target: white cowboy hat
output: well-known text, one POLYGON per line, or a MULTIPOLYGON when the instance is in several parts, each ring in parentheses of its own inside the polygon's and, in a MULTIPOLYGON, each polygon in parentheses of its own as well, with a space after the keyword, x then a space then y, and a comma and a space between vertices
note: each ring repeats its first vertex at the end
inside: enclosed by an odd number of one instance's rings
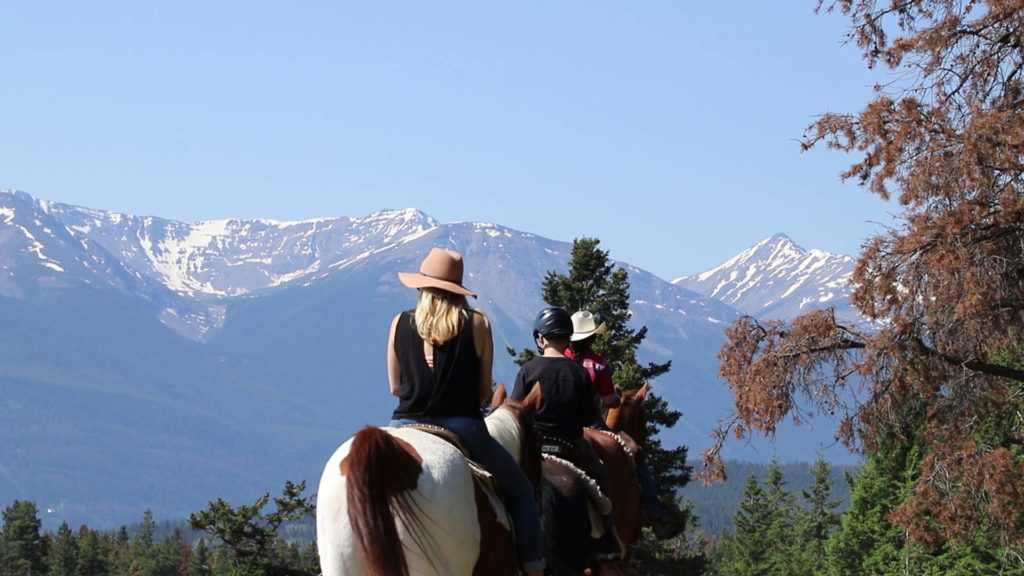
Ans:
POLYGON ((577 341, 585 339, 591 336, 601 334, 606 331, 606 324, 602 322, 599 326, 594 316, 590 311, 578 311, 572 315, 573 333, 569 340, 573 341, 577 341))

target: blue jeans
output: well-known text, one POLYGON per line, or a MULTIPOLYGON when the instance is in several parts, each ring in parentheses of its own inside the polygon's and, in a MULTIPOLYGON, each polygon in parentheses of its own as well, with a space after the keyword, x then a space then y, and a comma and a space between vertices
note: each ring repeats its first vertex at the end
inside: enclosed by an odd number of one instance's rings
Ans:
POLYGON ((646 461, 642 460, 637 463, 636 469, 638 482, 640 486, 642 500, 644 511, 647 517, 652 520, 660 519, 663 514, 663 510, 659 500, 653 477, 646 461))
POLYGON ((389 425, 395 427, 414 422, 440 426, 455 433, 469 452, 471 457, 496 477, 512 517, 518 553, 524 571, 542 570, 545 566, 539 511, 535 500, 533 487, 515 460, 489 433, 483 420, 466 417, 433 418, 419 417, 407 418, 391 421, 389 425))

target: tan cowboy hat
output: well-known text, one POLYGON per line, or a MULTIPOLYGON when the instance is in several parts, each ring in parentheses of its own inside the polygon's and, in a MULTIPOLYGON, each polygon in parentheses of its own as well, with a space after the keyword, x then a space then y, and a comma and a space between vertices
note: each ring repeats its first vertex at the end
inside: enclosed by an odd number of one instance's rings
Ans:
POLYGON ((462 286, 463 272, 463 261, 461 255, 455 251, 434 247, 422 262, 418 273, 398 272, 399 280, 406 286, 412 288, 422 288, 433 287, 457 294, 470 296, 477 298, 476 294, 462 286))
POLYGON ((604 333, 607 327, 603 321, 599 326, 594 315, 589 311, 578 311, 571 316, 573 327, 573 333, 569 340, 574 341, 579 341, 594 335, 598 335, 604 333))

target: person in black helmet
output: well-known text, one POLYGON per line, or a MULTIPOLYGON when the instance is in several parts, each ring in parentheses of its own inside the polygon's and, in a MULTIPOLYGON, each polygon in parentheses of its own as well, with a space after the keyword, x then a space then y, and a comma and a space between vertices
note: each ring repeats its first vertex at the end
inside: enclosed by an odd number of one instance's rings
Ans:
MULTIPOLYGON (((595 480, 604 494, 610 496, 607 471, 583 436, 583 428, 601 419, 595 394, 588 373, 580 364, 564 355, 573 333, 572 319, 568 311, 558 307, 549 307, 541 311, 535 320, 533 335, 540 354, 521 365, 510 399, 520 402, 537 382, 541 385, 541 404, 535 415, 535 426, 544 438, 545 450, 573 462, 595 480)), ((608 513, 604 519, 606 536, 598 543, 599 555, 602 559, 611 559, 621 555, 621 546, 608 513)))

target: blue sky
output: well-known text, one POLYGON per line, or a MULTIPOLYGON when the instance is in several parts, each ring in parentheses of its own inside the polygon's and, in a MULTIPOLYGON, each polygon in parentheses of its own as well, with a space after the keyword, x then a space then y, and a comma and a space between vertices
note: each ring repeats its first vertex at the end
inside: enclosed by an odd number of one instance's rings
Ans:
POLYGON ((361 216, 383 208, 417 207, 444 222, 489 221, 560 240, 596 235, 613 256, 668 278, 705 270, 774 232, 785 232, 804 247, 854 254, 865 236, 879 231, 895 208, 837 176, 850 159, 824 149, 801 154, 797 140, 815 116, 827 111, 858 112, 881 76, 867 69, 854 46, 842 45, 847 22, 837 15, 813 14, 814 1, 642 2, 301 2, 46 2, 14 0, 1 4, 0 188, 16 188, 46 200, 189 221, 230 217, 292 220, 326 216, 361 216))

